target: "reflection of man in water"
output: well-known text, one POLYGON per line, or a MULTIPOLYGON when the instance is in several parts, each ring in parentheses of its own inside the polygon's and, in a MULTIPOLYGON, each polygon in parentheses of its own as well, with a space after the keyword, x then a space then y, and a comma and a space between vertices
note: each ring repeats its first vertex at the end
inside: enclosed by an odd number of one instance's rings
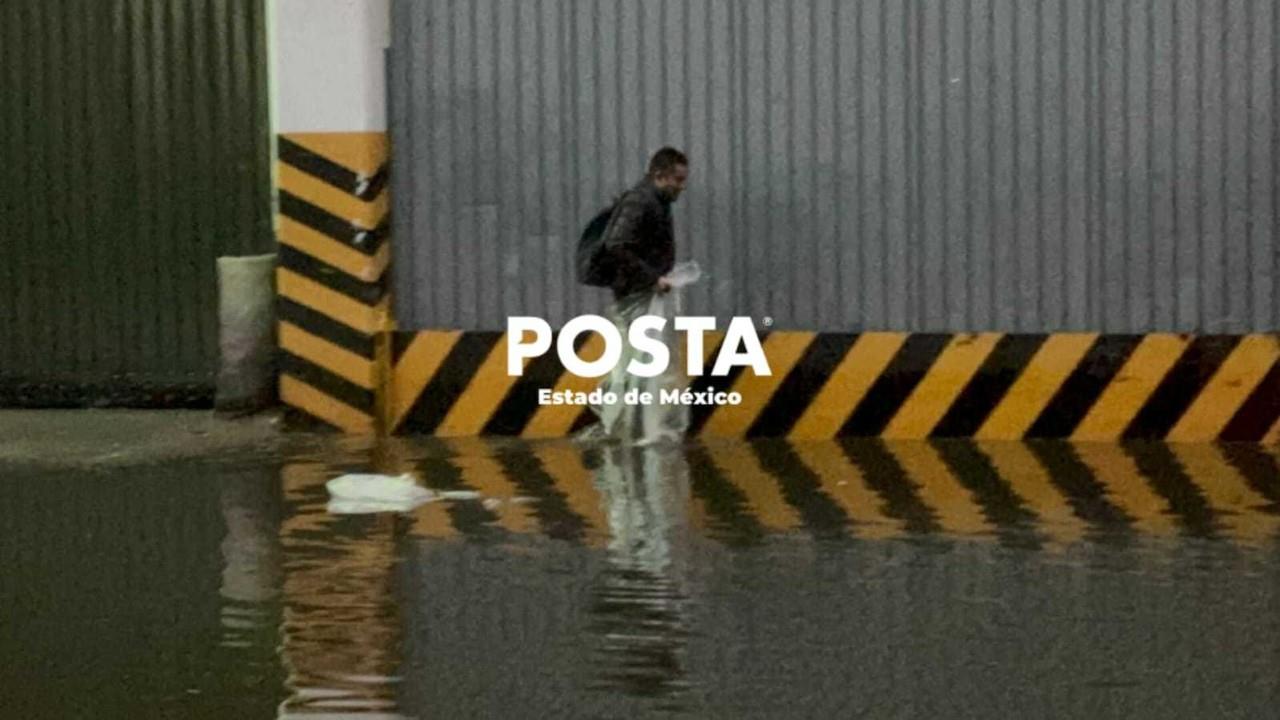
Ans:
MULTIPOLYGON (((627 368, 632 358, 641 355, 627 340, 631 322, 644 315, 674 316, 675 306, 663 298, 673 286, 667 277, 675 265, 675 245, 671 206, 685 189, 689 175, 688 160, 681 151, 665 146, 651 157, 646 177, 619 198, 603 237, 603 246, 612 270, 612 288, 614 299, 608 314, 624 342, 624 351, 612 374, 605 378, 601 389, 616 393, 620 399, 631 389, 651 393, 656 400, 663 389, 682 389, 687 385, 673 323, 669 321, 658 337, 671 352, 667 371, 655 378, 641 378, 629 375, 627 368)), ((682 407, 663 407, 656 403, 650 406, 628 406, 623 403, 605 407, 592 407, 601 422, 587 436, 604 436, 640 443, 681 439, 688 425, 688 411, 682 407)))
POLYGON ((627 448, 614 446, 603 448, 595 480, 608 514, 610 537, 607 566, 595 580, 591 607, 592 629, 600 640, 597 658, 598 685, 637 696, 689 701, 685 694, 690 688, 685 666, 688 634, 688 588, 686 554, 689 548, 688 467, 681 448, 627 448))

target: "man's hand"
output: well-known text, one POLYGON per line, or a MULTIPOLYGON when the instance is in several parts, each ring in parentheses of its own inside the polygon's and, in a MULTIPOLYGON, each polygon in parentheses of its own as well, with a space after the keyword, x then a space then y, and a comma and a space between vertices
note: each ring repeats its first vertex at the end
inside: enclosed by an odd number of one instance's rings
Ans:
POLYGON ((672 286, 669 280, 665 277, 660 277, 656 284, 656 290, 660 293, 665 293, 671 290, 672 286))

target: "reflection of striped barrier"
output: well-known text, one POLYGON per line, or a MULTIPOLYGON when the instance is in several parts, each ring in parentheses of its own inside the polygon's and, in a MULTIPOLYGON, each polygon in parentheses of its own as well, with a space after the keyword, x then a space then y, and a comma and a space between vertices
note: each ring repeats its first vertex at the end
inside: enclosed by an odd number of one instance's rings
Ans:
MULTIPOLYGON (((890 333, 851 334, 775 332, 762 340, 774 374, 764 377, 741 369, 725 378, 696 378, 692 390, 734 390, 744 397, 740 406, 693 406, 693 433, 705 436, 786 436, 800 440, 862 435, 902 439, 969 437, 981 439, 1068 438, 1079 440, 1160 439, 1175 441, 1274 441, 1280 438, 1280 342, 1272 335, 1224 336, 1058 334, 1054 335, 914 335, 890 333)), ((554 352, 529 361, 522 377, 506 375, 506 341, 503 333, 444 331, 396 334, 393 339, 393 367, 388 389, 386 427, 401 432, 456 436, 492 434, 531 437, 563 437, 591 420, 591 414, 579 406, 538 406, 538 389, 591 390, 597 381, 567 374, 554 352)), ((601 351, 595 337, 581 346, 581 356, 590 360, 601 351)), ((706 344, 707 357, 714 356, 721 334, 706 344)))
POLYGON ((279 653, 286 672, 285 685, 288 695, 279 705, 277 718, 331 717, 337 711, 359 715, 384 709, 394 703, 395 683, 376 679, 395 677, 401 664, 400 639, 403 633, 393 596, 388 591, 397 561, 395 519, 389 515, 360 517, 358 532, 350 532, 340 539, 323 538, 336 518, 327 514, 326 467, 316 463, 295 463, 282 468, 282 491, 289 511, 279 526, 283 562, 282 615, 279 653))
POLYGON ((289 134, 279 138, 279 264, 277 272, 282 400, 289 406, 353 434, 375 430, 376 398, 384 373, 380 371, 378 347, 388 322, 388 303, 385 278, 388 265, 386 168, 387 147, 384 133, 289 134))
MULTIPOLYGON (((730 542, 750 542, 778 532, 805 531, 824 537, 845 536, 873 539, 920 535, 994 539, 1014 545, 1050 549, 1087 539, 1122 543, 1136 537, 1191 535, 1257 545, 1280 540, 1280 458, 1257 445, 1037 443, 942 441, 887 441, 849 439, 794 444, 775 440, 746 444, 713 440, 690 447, 685 454, 691 491, 690 517, 708 534, 730 542)), ((442 537, 537 532, 565 541, 598 545, 608 539, 610 510, 598 486, 591 458, 575 445, 557 442, 501 445, 474 438, 458 438, 427 459, 373 464, 385 472, 411 471, 428 488, 477 491, 484 500, 428 503, 403 521, 415 536, 442 537)), ((324 497, 323 481, 335 475, 308 464, 308 480, 299 486, 300 471, 288 471, 290 496, 324 497)), ((301 511, 315 516, 313 520, 293 519, 288 526, 313 531, 334 519, 324 517, 322 504, 314 503, 301 511)))

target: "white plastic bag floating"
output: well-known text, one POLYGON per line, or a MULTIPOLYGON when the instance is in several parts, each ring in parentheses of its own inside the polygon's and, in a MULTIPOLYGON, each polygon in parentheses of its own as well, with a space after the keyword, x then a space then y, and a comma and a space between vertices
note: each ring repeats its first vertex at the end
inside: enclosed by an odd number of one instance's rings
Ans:
POLYGON ((330 494, 329 512, 335 514, 358 514, 392 512, 408 512, 421 505, 440 498, 430 490, 419 486, 411 475, 392 476, 373 474, 348 474, 328 481, 326 487, 330 494))

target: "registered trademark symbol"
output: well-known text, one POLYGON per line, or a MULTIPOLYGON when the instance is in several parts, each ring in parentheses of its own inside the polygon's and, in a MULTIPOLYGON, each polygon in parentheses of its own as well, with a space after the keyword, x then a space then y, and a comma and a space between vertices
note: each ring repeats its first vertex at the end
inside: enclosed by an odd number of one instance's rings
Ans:
POLYGON ((762 322, 764 326, 769 327, 773 325, 773 317, 764 317, 762 322))

